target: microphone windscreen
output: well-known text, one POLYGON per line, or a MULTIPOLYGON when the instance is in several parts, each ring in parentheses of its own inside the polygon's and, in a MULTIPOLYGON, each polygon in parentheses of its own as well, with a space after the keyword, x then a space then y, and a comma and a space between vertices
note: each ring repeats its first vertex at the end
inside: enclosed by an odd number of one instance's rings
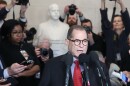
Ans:
POLYGON ((96 62, 99 61, 98 54, 94 51, 92 51, 88 54, 90 55, 90 59, 92 62, 96 62))
POLYGON ((81 54, 80 54, 78 58, 79 58, 79 63, 82 64, 84 63, 89 64, 89 57, 90 59, 89 55, 83 53, 81 54))

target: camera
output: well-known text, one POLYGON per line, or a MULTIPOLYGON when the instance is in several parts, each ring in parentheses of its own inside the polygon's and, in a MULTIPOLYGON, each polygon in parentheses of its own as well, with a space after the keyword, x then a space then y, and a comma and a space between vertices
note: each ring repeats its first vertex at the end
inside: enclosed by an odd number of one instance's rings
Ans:
POLYGON ((26 40, 30 41, 28 40, 32 40, 37 31, 36 30, 33 26, 32 29, 31 27, 29 31, 26 31, 26 37, 27 35, 26 40))
POLYGON ((82 26, 85 28, 86 32, 89 32, 87 33, 91 32, 92 32, 92 31, 91 27, 87 26, 82 26))
POLYGON ((19 5, 27 5, 29 2, 29 0, 17 0, 19 2, 15 4, 19 5))
POLYGON ((69 6, 69 13, 70 15, 74 15, 77 8, 76 5, 72 4, 69 6))
POLYGON ((42 57, 43 56, 47 56, 49 53, 48 49, 44 48, 40 48, 42 49, 40 50, 41 52, 42 57))

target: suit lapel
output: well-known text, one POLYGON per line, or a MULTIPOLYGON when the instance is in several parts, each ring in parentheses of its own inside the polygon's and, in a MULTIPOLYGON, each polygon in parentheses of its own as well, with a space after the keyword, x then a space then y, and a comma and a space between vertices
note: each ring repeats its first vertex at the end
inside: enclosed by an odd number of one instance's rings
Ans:
POLYGON ((74 86, 72 77, 71 70, 70 68, 69 75, 70 75, 69 78, 69 86, 74 86))
MULTIPOLYGON (((65 71, 66 71, 67 66, 66 65, 66 61, 65 63, 66 58, 69 58, 67 57, 72 58, 74 57, 72 56, 69 52, 65 54, 61 60, 62 61, 64 62, 65 66, 65 71)), ((69 81, 68 86, 74 86, 72 76, 71 72, 71 68, 70 67, 69 74, 69 81)), ((66 77, 66 73, 65 73, 65 77, 66 77)), ((72 60, 72 59, 71 58, 71 60, 72 60)), ((64 79, 64 81, 65 81, 65 80, 64 79)))

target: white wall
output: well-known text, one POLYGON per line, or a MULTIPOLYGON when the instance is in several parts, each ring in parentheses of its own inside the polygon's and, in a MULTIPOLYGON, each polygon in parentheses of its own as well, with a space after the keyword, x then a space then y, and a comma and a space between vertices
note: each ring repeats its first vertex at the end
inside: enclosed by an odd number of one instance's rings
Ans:
MULTIPOLYGON (((47 12, 49 5, 53 3, 57 3, 59 6, 61 10, 59 11, 62 12, 63 12, 63 9, 65 5, 69 5, 73 3, 77 5, 83 13, 85 17, 91 19, 93 23, 94 29, 95 27, 94 32, 96 32, 96 33, 101 31, 100 28, 101 24, 100 19, 100 10, 99 12, 100 4, 101 0, 30 0, 30 6, 28 6, 28 9, 26 13, 26 16, 28 20, 28 28, 33 27, 39 28, 38 27, 39 23, 46 21, 48 18, 47 12)), ((114 2, 112 1, 106 0, 106 5, 109 9, 108 14, 110 19, 111 19, 112 11, 114 4, 114 2)), ((15 11, 16 19, 19 15, 19 6, 15 6, 15 11)), ((130 5, 128 5, 130 2, 130 0, 124 0, 124 2, 129 11, 130 11, 130 5)), ((7 19, 10 18, 12 18, 12 9, 11 11, 8 15, 7 19)), ((117 5, 117 9, 116 13, 120 13, 120 9, 119 5, 117 5)), ((5 0, 8 1, 10 0, 5 0)))

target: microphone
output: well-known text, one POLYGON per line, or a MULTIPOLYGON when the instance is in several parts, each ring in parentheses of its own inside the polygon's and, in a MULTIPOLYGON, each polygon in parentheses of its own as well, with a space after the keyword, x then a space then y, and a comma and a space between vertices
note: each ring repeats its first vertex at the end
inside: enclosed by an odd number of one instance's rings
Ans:
POLYGON ((79 55, 79 63, 82 64, 84 63, 88 65, 89 63, 90 56, 86 54, 83 53, 79 55))
POLYGON ((68 84, 69 80, 69 76, 70 68, 73 62, 73 57, 70 53, 66 53, 68 54, 63 58, 66 65, 66 75, 65 82, 65 86, 70 86, 68 84))
POLYGON ((79 63, 82 64, 83 64, 84 68, 85 75, 87 86, 89 86, 90 85, 89 80, 88 68, 90 56, 82 53, 82 54, 79 55, 79 63))
POLYGON ((91 51, 90 54, 90 61, 94 62, 98 68, 100 73, 101 73, 102 78, 106 81, 106 77, 103 70, 102 66, 100 64, 98 56, 96 52, 95 51, 91 51))

